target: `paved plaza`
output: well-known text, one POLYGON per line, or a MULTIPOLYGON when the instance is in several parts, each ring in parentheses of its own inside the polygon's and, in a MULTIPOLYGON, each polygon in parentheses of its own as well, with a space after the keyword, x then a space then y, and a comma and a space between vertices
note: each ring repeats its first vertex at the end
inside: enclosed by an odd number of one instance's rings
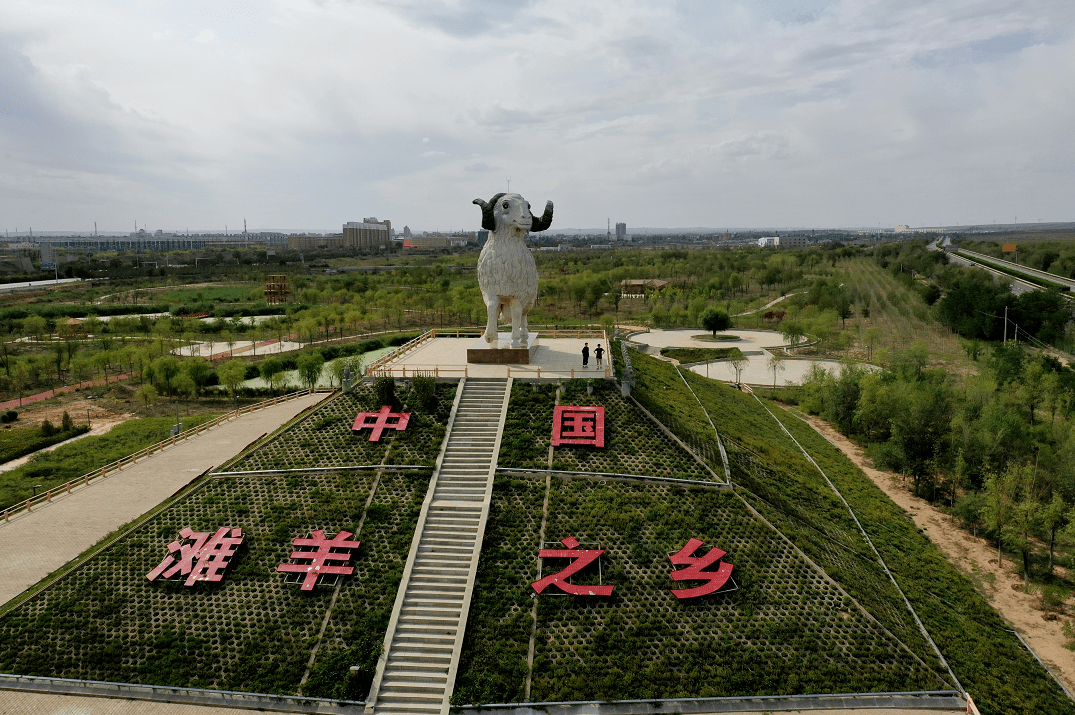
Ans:
POLYGON ((0 605, 7 602, 99 541, 105 536, 155 507, 203 472, 226 461, 262 435, 272 432, 303 410, 326 398, 324 393, 304 396, 245 414, 164 449, 102 479, 34 507, 32 512, 21 511, 6 522, 0 520, 0 605))
MULTIPOLYGON (((721 334, 737 336, 737 340, 709 341, 696 339, 692 336, 705 335, 704 331, 696 329, 662 330, 655 329, 644 333, 637 333, 628 338, 633 342, 650 346, 655 352, 664 347, 681 347, 704 348, 738 347, 749 361, 740 378, 743 383, 753 385, 772 386, 774 382, 773 371, 768 362, 774 353, 783 354, 783 350, 776 350, 786 342, 780 332, 764 330, 728 330, 721 334)), ((827 370, 839 372, 844 365, 839 361, 834 360, 785 357, 776 376, 776 386, 801 384, 814 365, 820 365, 827 370)), ((690 370, 700 375, 727 382, 735 382, 735 371, 727 360, 719 360, 692 366, 690 370)))
POLYGON ((537 349, 529 365, 487 365, 467 363, 467 350, 477 345, 480 338, 436 337, 390 362, 384 369, 397 376, 411 375, 416 371, 435 373, 443 377, 514 377, 518 378, 539 377, 565 378, 578 377, 603 377, 609 365, 608 344, 603 338, 585 337, 544 337, 538 332, 537 349), (594 351, 599 343, 606 351, 603 368, 597 369, 594 351), (588 368, 583 369, 581 351, 585 343, 589 343, 590 353, 588 368))

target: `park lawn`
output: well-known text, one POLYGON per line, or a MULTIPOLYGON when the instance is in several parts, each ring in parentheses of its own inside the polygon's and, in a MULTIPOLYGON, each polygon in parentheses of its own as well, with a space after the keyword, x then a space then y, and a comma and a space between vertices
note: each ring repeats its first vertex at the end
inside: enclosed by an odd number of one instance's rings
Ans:
POLYGON ((726 359, 735 359, 744 356, 738 347, 713 348, 671 347, 661 348, 661 356, 674 359, 684 364, 726 359))
MULTIPOLYGON (((8 472, 0 473, 0 510, 33 496, 34 484, 46 489, 58 486, 167 438, 175 421, 173 416, 130 420, 115 427, 104 435, 87 437, 73 444, 60 446, 55 450, 37 455, 27 463, 8 472)), ((217 415, 192 415, 183 417, 184 428, 190 428, 214 419, 217 415)))
POLYGON ((184 303, 194 301, 199 303, 208 301, 229 303, 246 302, 251 301, 251 291, 259 287, 253 284, 234 286, 211 286, 196 288, 179 288, 165 291, 163 295, 167 301, 175 303, 184 303))
POLYGON ((717 334, 715 335, 707 333, 708 334, 700 334, 691 336, 692 339, 696 340, 714 342, 734 341, 742 339, 738 336, 729 334, 717 334))

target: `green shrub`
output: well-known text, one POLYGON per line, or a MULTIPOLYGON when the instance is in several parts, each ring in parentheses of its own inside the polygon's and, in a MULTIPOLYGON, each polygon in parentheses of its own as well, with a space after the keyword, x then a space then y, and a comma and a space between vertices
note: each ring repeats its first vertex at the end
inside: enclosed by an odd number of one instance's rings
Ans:
POLYGON ((1042 608, 1047 611, 1059 612, 1063 612, 1065 603, 1070 594, 1069 590, 1058 584, 1044 586, 1041 590, 1040 596, 1042 608))
POLYGON ((378 404, 383 405, 389 405, 393 407, 397 407, 399 403, 396 393, 396 386, 394 378, 390 376, 382 376, 375 379, 375 393, 378 404))
POLYGON ((47 419, 43 421, 43 422, 40 428, 40 432, 43 437, 48 438, 58 433, 60 430, 47 419))
POLYGON ((14 410, 8 410, 0 414, 0 422, 5 423, 10 423, 16 421, 18 418, 18 412, 14 410))
POLYGON ((415 376, 412 380, 412 388, 414 395, 418 402, 423 408, 428 409, 432 407, 436 401, 436 382, 435 378, 428 376, 415 376))

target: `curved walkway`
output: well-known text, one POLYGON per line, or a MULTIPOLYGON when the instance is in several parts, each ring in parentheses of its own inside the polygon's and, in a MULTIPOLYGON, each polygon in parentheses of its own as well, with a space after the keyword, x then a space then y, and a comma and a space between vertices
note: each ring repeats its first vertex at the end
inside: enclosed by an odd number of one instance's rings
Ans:
POLYGON ((752 315, 762 310, 765 310, 799 293, 789 293, 779 297, 760 307, 737 314, 732 317, 739 317, 752 315))
POLYGON ((202 473, 225 462, 263 434, 271 433, 303 410, 326 398, 326 394, 312 394, 248 413, 140 460, 108 477, 34 507, 32 512, 19 512, 8 522, 0 521, 0 605, 6 603, 101 540, 110 533, 152 509, 202 473))

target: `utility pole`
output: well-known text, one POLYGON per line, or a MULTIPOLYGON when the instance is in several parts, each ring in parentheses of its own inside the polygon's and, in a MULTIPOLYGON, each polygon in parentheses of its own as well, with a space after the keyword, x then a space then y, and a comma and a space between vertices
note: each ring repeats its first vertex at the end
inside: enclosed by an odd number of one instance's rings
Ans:
POLYGON ((1008 310, 1008 306, 1005 306, 1004 330, 1004 343, 1008 342, 1007 341, 1007 336, 1008 310))

